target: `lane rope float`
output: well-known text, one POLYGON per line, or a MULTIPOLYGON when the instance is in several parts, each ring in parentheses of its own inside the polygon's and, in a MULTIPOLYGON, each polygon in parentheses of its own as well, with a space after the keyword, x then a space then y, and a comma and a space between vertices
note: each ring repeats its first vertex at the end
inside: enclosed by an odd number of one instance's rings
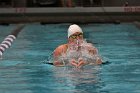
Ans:
POLYGON ((24 24, 20 24, 17 28, 12 31, 12 33, 5 38, 0 45, 0 59, 2 59, 3 54, 6 49, 10 48, 10 47, 14 41, 15 40, 16 40, 18 33, 21 32, 25 25, 24 24))

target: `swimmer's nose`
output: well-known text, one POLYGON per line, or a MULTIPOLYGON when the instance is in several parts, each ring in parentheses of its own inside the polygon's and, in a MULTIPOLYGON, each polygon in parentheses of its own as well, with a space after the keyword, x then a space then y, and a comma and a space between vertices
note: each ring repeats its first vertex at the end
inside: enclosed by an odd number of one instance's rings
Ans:
POLYGON ((81 37, 77 36, 76 39, 81 39, 81 37))

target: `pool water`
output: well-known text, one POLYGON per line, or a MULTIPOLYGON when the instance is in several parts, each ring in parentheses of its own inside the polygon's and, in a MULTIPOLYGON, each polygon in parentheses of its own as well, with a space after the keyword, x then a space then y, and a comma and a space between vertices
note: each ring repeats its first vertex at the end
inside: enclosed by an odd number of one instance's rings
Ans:
MULTIPOLYGON (((65 67, 55 67, 51 65, 45 64, 43 63, 49 56, 58 45, 63 44, 67 42, 67 29, 70 24, 48 24, 44 25, 36 24, 28 24, 22 31, 18 36, 18 37, 14 42, 11 47, 4 52, 2 61, 0 59, 0 93, 63 93, 122 93, 140 93, 140 30, 136 26, 131 23, 125 24, 117 24, 119 25, 111 24, 82 24, 80 25, 83 29, 87 41, 92 43, 98 48, 99 52, 103 59, 108 61, 110 63, 97 66, 86 66, 82 69, 78 69, 65 67)), ((9 26, 0 26, 0 41, 2 42, 5 37, 10 34, 12 30, 17 26, 13 24, 9 26)))

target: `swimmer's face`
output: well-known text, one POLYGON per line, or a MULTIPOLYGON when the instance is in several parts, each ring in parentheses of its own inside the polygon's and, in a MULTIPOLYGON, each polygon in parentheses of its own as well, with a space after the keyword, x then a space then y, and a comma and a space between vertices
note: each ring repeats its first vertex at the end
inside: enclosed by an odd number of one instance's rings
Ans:
POLYGON ((79 43, 80 45, 80 41, 82 43, 81 41, 83 40, 83 33, 75 32, 77 33, 75 33, 69 37, 69 43, 79 43))
POLYGON ((77 33, 75 33, 68 38, 70 39, 74 39, 72 40, 77 39, 83 39, 83 33, 75 32, 77 33))

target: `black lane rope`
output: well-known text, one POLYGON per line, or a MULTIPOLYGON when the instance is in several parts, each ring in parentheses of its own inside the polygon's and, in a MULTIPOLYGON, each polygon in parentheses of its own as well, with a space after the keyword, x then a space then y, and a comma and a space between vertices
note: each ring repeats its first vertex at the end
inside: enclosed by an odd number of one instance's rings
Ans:
POLYGON ((17 26, 17 28, 12 31, 10 35, 9 35, 4 39, 0 45, 0 59, 2 59, 3 54, 6 49, 10 48, 10 47, 12 44, 15 39, 16 41, 17 35, 18 37, 19 32, 21 32, 25 25, 23 24, 19 24, 21 25, 17 26))

